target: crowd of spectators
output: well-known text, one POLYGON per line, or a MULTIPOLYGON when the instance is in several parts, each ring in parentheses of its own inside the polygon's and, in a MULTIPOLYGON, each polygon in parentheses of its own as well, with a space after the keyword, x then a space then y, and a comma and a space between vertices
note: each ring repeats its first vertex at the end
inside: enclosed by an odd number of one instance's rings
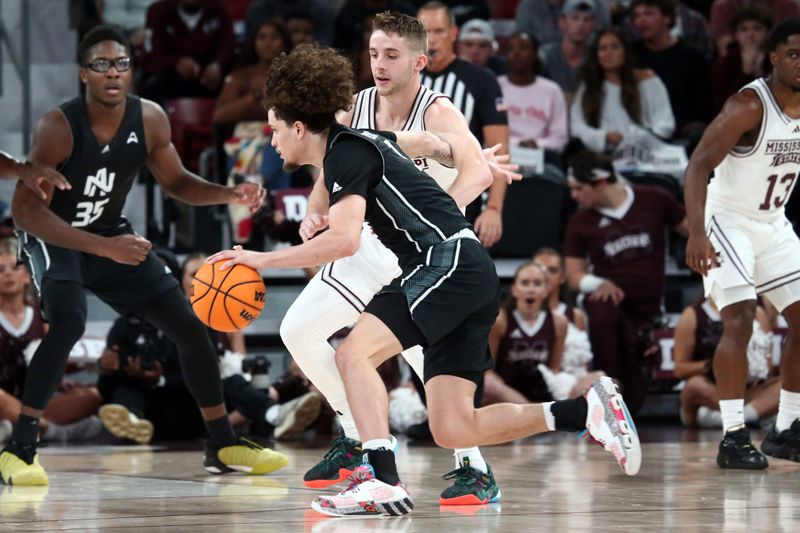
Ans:
MULTIPOLYGON (((130 39, 137 93, 168 107, 174 99, 199 98, 212 102, 208 125, 220 164, 208 168, 208 180, 261 179, 270 192, 307 187, 314 176, 303 170, 287 174, 269 143, 270 133, 262 103, 269 64, 281 53, 313 41, 335 46, 353 60, 360 88, 373 84, 368 47, 371 17, 386 9, 417 15, 429 31, 429 60, 422 83, 447 94, 467 117, 474 135, 486 146, 497 144, 523 158, 539 152, 543 165, 522 168, 526 180, 548 179, 560 184, 567 199, 557 242, 543 242, 523 255, 528 261, 516 271, 490 343, 498 368, 487 376, 484 402, 559 399, 574 395, 601 372, 620 380, 633 410, 643 405, 655 362, 651 332, 663 325, 666 253, 675 255, 674 236, 685 234, 685 212, 681 204, 680 181, 673 172, 623 170, 616 163, 645 137, 691 151, 710 120, 741 86, 771 70, 764 40, 774 21, 800 13, 798 0, 629 0, 518 0, 511 20, 506 2, 458 0, 427 2, 419 0, 258 0, 230 2, 215 0, 86 0, 72 2, 93 13, 89 20, 120 25, 130 39), (509 21, 491 19, 500 10, 509 21), (667 188, 642 185, 671 182, 667 188)), ((138 441, 199 436, 203 424, 189 417, 168 421, 159 404, 187 405, 179 413, 195 413, 168 340, 133 315, 116 320, 97 365, 98 382, 80 386, 67 380, 46 411, 42 437, 57 440, 95 438, 103 433, 138 441)), ((242 368, 246 346, 242 334, 217 338, 226 396, 234 425, 256 435, 290 436, 306 428, 281 426, 288 413, 313 410, 320 398, 296 369, 279 382, 262 388, 242 368)), ((13 259, 9 240, 0 249, 0 433, 18 416, 20 384, 24 382, 25 355, 45 331, 26 286, 30 280, 13 259)), ((685 380, 679 417, 688 425, 717 426, 719 415, 710 362, 719 334, 719 315, 712 301, 698 300, 682 311, 675 332, 675 382, 685 380)), ((777 405, 776 371, 764 351, 775 322, 758 315, 759 339, 753 340, 753 374, 748 391, 748 423, 773 414, 777 405)), ((256 248, 294 240, 292 223, 272 196, 265 211, 253 217, 239 241, 256 248)), ((502 245, 506 185, 488 191, 469 214, 485 246, 502 245)), ((423 412, 401 364, 389 372, 402 404, 423 412)), ((199 259, 190 255, 181 267, 168 251, 160 255, 176 275, 190 276, 199 259)), ((532 196, 525 208, 534 212, 542 199, 532 196)))

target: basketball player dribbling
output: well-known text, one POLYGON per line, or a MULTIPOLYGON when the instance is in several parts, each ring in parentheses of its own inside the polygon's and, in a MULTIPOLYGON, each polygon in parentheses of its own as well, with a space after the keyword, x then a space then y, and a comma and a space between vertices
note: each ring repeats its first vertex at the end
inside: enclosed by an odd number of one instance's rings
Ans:
POLYGON ((785 214, 785 206, 795 184, 800 160, 800 18, 785 19, 774 27, 766 42, 773 71, 769 77, 754 80, 728 99, 722 111, 707 129, 691 159, 685 175, 685 200, 689 222, 686 264, 703 276, 705 293, 719 307, 723 326, 723 335, 712 358, 724 431, 716 460, 719 468, 762 469, 768 466, 767 458, 753 446, 744 421, 744 396, 747 374, 747 350, 759 293, 768 299, 785 317, 789 326, 780 362, 781 389, 779 411, 775 424, 761 445, 761 452, 776 457, 800 462, 800 255, 800 242, 785 214), (708 177, 713 170, 714 174, 709 185, 708 177))
POLYGON ((450 196, 398 149, 390 132, 383 135, 338 125, 335 114, 350 107, 353 88, 352 68, 349 61, 328 47, 303 45, 276 59, 270 67, 265 101, 273 134, 272 143, 290 170, 306 163, 323 168, 330 206, 326 230, 299 245, 265 253, 227 249, 209 257, 222 271, 239 262, 254 268, 297 268, 328 263, 354 254, 360 248, 365 219, 383 244, 398 257, 401 273, 371 299, 334 357, 363 446, 363 464, 354 470, 350 487, 338 495, 317 497, 311 508, 331 516, 405 515, 414 507, 411 497, 400 481, 389 436, 387 391, 375 368, 385 360, 416 344, 424 346, 424 374, 430 427, 436 443, 447 448, 468 448, 483 444, 497 444, 555 429, 574 432, 585 430, 610 452, 628 475, 637 474, 641 463, 641 449, 633 422, 615 384, 606 376, 593 383, 583 397, 540 404, 499 404, 479 409, 474 408, 475 385, 492 363, 486 339, 499 311, 499 283, 493 262, 458 207, 458 203, 472 201, 493 179, 487 164, 474 184, 454 182, 450 196))
POLYGON ((18 485, 47 485, 49 480, 36 451, 38 423, 63 374, 70 350, 83 334, 87 315, 85 287, 120 313, 136 313, 162 330, 178 347, 186 384, 198 403, 210 437, 206 445, 205 469, 211 473, 224 473, 236 470, 256 474, 268 473, 287 464, 286 457, 236 436, 230 425, 223 400, 217 356, 204 326, 195 316, 174 277, 150 251, 151 243, 136 234, 120 213, 138 170, 147 165, 168 194, 193 205, 235 203, 256 209, 263 202, 264 190, 256 184, 243 184, 231 189, 210 183, 185 170, 170 140, 170 127, 164 111, 154 103, 126 94, 132 78, 129 49, 123 34, 111 27, 99 26, 88 32, 79 46, 80 78, 86 89, 85 97, 78 97, 47 113, 38 124, 29 160, 43 168, 58 169, 73 187, 56 190, 44 182, 45 200, 26 187, 16 186, 12 208, 21 243, 21 255, 32 275, 49 329, 31 360, 23 394, 21 414, 10 441, 0 455, 0 476, 4 483, 18 485))
MULTIPOLYGON (((382 245, 369 227, 364 226, 359 251, 354 255, 324 266, 304 289, 285 316, 281 325, 281 336, 295 361, 338 413, 344 434, 333 441, 323 460, 308 471, 303 479, 307 487, 320 488, 340 482, 361 464, 361 442, 350 410, 342 381, 334 361, 334 350, 327 341, 336 331, 353 324, 372 296, 400 273, 396 257, 382 245)), ((415 158, 416 166, 426 172, 446 191, 452 186, 457 175, 462 182, 475 181, 484 167, 480 149, 462 115, 443 94, 432 91, 421 85, 420 72, 427 63, 426 49, 427 33, 420 20, 407 15, 389 11, 375 15, 370 43, 371 67, 376 86, 362 91, 355 96, 353 109, 336 117, 339 122, 354 128, 389 131, 426 131, 454 138, 453 152, 458 154, 458 168, 448 168, 429 158, 415 158)), ((481 504, 500 499, 500 490, 478 447, 455 450, 455 470, 446 476, 455 482, 441 494, 441 504, 481 504)), ((323 178, 316 182, 302 230, 305 239, 317 230, 309 225, 328 211, 328 200, 323 178)), ((403 352, 403 356, 419 377, 423 378, 423 355, 421 346, 414 346, 403 352)))

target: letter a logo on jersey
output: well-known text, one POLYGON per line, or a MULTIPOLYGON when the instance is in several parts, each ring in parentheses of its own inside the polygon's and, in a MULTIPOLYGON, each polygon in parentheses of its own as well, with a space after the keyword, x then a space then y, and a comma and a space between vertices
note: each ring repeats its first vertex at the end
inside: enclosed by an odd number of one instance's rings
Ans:
POLYGON ((128 137, 126 143, 127 144, 134 143, 138 143, 138 138, 135 132, 131 132, 128 137))
POLYGON ((104 196, 111 192, 113 188, 115 176, 115 173, 107 173, 106 167, 99 169, 96 176, 87 176, 84 191, 84 196, 91 197, 95 196, 97 189, 100 189, 100 195, 104 196))
POLYGON ((342 187, 336 182, 334 182, 332 189, 332 194, 334 194, 342 190, 342 187))

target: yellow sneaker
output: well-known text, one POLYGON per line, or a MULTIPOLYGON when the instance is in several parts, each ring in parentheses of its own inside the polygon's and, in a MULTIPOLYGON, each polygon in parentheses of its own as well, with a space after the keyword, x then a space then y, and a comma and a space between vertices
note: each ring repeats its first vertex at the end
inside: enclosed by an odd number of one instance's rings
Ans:
POLYGON ((22 445, 12 442, 0 454, 0 480, 7 485, 26 486, 35 486, 48 485, 48 475, 39 463, 35 447, 31 445, 22 445))
POLYGON ((283 454, 261 446, 240 436, 236 444, 217 449, 210 441, 206 441, 204 467, 206 471, 212 474, 223 474, 235 471, 244 472, 251 475, 262 475, 278 470, 288 464, 288 458, 283 454))
POLYGON ((104 427, 114 436, 118 438, 130 439, 139 444, 146 444, 150 442, 153 436, 154 430, 154 426, 150 421, 139 418, 131 412, 123 405, 110 403, 102 406, 99 410, 99 417, 104 427))

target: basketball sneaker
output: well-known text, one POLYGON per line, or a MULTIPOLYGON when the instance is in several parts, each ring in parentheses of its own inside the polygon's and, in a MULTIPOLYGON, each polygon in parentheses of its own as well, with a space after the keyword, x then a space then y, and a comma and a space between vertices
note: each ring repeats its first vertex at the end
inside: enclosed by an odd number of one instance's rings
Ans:
POLYGON ((288 464, 288 458, 282 453, 261 446, 243 437, 238 437, 238 442, 233 445, 218 448, 213 445, 210 440, 206 441, 205 448, 204 469, 211 474, 224 474, 236 471, 242 472, 252 475, 262 475, 278 470, 288 464))
POLYGON ((720 468, 727 469, 764 469, 768 467, 768 462, 765 456, 754 447, 751 442, 749 431, 744 425, 735 430, 729 429, 725 434, 720 444, 717 459, 717 463, 720 468))
POLYGON ((0 479, 4 484, 20 486, 34 486, 49 485, 48 475, 39 463, 35 445, 22 445, 12 440, 0 454, 0 479))
MULTIPOLYGON (((307 487, 318 489, 323 488, 340 483, 353 474, 354 469, 362 465, 363 452, 361 442, 342 435, 332 441, 328 450, 321 461, 308 470, 304 476, 303 481, 307 487)), ((390 450, 395 451, 398 445, 396 438, 390 435, 391 444, 390 450)))
POLYGON ((385 515, 396 516, 409 513, 413 508, 413 503, 409 494, 401 482, 393 486, 375 478, 373 468, 369 465, 361 465, 354 469, 353 474, 349 477, 351 484, 347 489, 334 496, 319 496, 312 502, 311 507, 317 512, 331 516, 366 516, 385 515))
POLYGON ((613 454, 620 466, 627 475, 637 475, 641 465, 641 447, 633 419, 630 414, 615 382, 609 376, 603 376, 591 384, 584 396, 587 403, 587 416, 586 427, 590 436, 606 450, 613 454))
POLYGON ((153 436, 154 430, 154 426, 150 421, 138 418, 135 414, 131 413, 124 405, 111 403, 100 406, 99 413, 99 417, 103 425, 109 433, 118 438, 130 439, 139 444, 146 444, 150 442, 153 436))
POLYGON ((764 454, 783 459, 800 462, 800 419, 796 419, 788 429, 778 432, 774 424, 767 435, 761 446, 761 450, 764 454))
POLYGON ((455 479, 454 484, 443 491, 440 497, 440 505, 479 505, 498 502, 501 497, 501 492, 495 481, 491 468, 487 466, 487 474, 470 466, 469 458, 464 457, 459 468, 454 470, 443 476, 445 480, 455 479))
POLYGON ((322 399, 321 395, 315 392, 310 392, 280 405, 275 423, 274 436, 276 440, 284 440, 299 435, 315 422, 319 416, 322 405, 322 399))

